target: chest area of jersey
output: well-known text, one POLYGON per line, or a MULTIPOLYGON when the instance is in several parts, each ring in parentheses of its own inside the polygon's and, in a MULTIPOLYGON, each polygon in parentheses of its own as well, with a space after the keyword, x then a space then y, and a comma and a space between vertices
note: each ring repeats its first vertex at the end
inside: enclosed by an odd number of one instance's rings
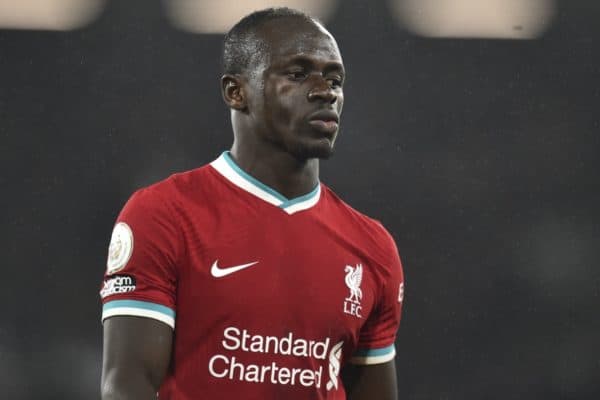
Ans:
POLYGON ((188 286, 180 288, 180 295, 190 299, 179 299, 197 307, 209 305, 217 320, 229 319, 238 321, 259 316, 290 326, 297 324, 312 324, 330 329, 344 328, 357 331, 363 324, 376 303, 377 289, 376 279, 372 274, 373 267, 367 255, 357 242, 332 231, 325 226, 304 224, 280 224, 267 220, 236 225, 232 228, 216 230, 214 237, 204 238, 203 245, 189 252, 188 279, 183 280, 188 286))

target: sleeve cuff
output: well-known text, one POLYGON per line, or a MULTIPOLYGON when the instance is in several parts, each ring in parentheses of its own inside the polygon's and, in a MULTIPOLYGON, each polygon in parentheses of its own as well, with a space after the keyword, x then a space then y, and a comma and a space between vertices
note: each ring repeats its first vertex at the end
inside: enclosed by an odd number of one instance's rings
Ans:
POLYGON ((393 360, 396 354, 395 345, 393 344, 387 347, 375 349, 358 349, 354 354, 349 361, 350 363, 360 365, 366 365, 379 364, 387 362, 393 360))
POLYGON ((103 305, 102 316, 102 322, 107 318, 114 316, 134 316, 150 318, 160 321, 168 325, 174 330, 175 324, 175 311, 172 309, 163 305, 150 302, 134 300, 115 300, 107 302, 103 305))

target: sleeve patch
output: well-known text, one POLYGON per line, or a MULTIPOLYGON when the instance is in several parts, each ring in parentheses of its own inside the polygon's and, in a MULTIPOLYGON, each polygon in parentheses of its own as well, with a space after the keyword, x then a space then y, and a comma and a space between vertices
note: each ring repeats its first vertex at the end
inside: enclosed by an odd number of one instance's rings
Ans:
POLYGON ((387 347, 376 349, 360 349, 356 351, 350 360, 350 363, 354 364, 363 365, 367 365, 384 363, 393 360, 396 354, 395 345, 393 344, 387 347))
POLYGON ((100 296, 104 299, 106 297, 116 294, 122 294, 132 292, 136 289, 136 280, 134 276, 120 274, 122 275, 112 275, 104 279, 103 286, 100 292, 100 296))
POLYGON ((114 226, 110 242, 107 263, 107 274, 110 275, 123 269, 127 264, 133 252, 133 247, 134 243, 132 229, 124 222, 119 222, 114 226))
POLYGON ((174 329, 175 325, 175 311, 168 307, 158 304, 149 302, 133 300, 116 300, 105 303, 103 307, 102 320, 103 321, 107 318, 114 316, 135 316, 151 318, 165 323, 174 329))

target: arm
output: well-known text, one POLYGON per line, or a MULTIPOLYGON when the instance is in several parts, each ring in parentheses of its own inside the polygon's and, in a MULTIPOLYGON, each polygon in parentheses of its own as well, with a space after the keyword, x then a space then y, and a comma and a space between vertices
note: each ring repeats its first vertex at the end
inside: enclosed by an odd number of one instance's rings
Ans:
POLYGON ((347 364, 342 371, 342 378, 348 396, 348 400, 398 400, 395 360, 392 360, 381 364, 359 365, 347 364))
POLYGON ((398 400, 397 380, 395 360, 396 352, 395 344, 396 336, 400 321, 404 294, 404 278, 400 259, 393 237, 379 224, 377 235, 383 235, 376 241, 384 260, 378 267, 382 273, 381 282, 376 305, 368 316, 361 328, 357 347, 344 366, 341 372, 341 377, 349 400, 398 400))
POLYGON ((166 374, 170 362, 172 341, 172 328, 165 323, 149 318, 125 316, 116 316, 105 319, 104 324, 104 335, 103 364, 101 390, 102 400, 147 400, 156 399, 156 393, 166 374))

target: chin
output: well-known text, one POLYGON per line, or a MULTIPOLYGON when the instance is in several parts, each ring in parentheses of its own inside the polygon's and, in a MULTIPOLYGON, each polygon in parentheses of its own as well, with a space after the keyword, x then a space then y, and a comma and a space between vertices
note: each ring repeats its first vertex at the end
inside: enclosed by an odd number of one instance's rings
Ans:
POLYGON ((299 160, 304 160, 317 158, 318 159, 329 159, 334 153, 334 144, 331 140, 323 138, 318 140, 313 140, 297 144, 288 150, 299 160))

